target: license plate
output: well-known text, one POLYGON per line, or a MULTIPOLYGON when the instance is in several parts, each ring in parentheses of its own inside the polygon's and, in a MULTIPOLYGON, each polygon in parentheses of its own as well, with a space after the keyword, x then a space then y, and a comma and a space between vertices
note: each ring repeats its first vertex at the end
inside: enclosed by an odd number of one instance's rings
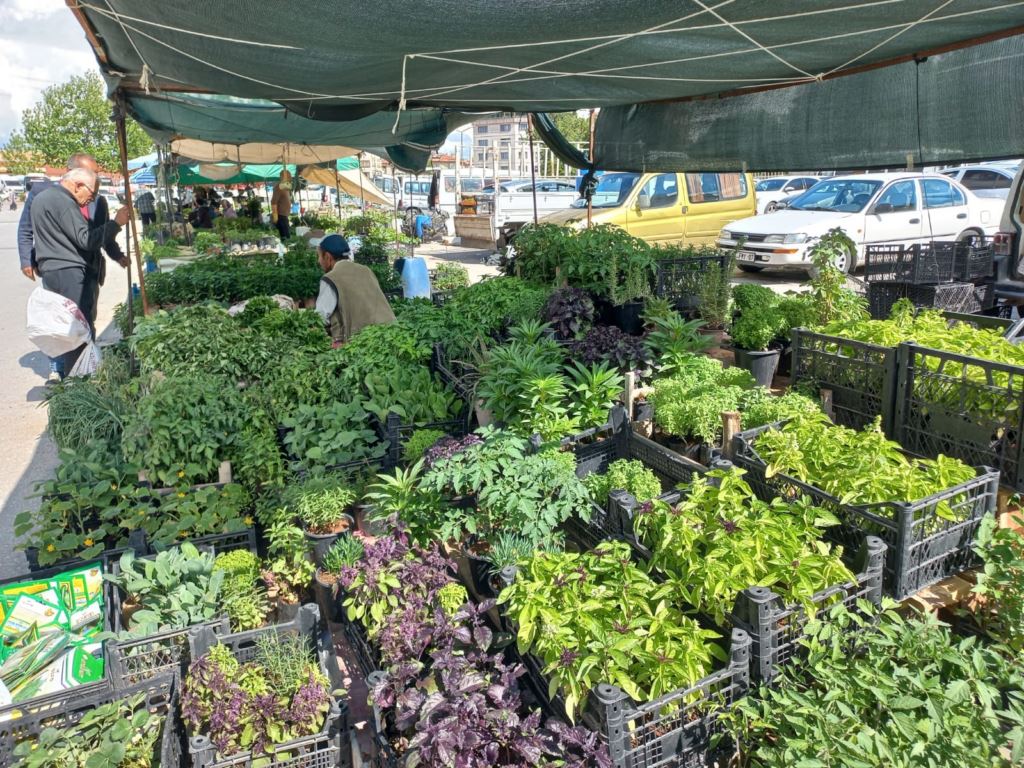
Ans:
POLYGON ((743 262, 755 262, 757 257, 756 258, 756 254, 748 252, 741 252, 737 254, 737 260, 743 262))

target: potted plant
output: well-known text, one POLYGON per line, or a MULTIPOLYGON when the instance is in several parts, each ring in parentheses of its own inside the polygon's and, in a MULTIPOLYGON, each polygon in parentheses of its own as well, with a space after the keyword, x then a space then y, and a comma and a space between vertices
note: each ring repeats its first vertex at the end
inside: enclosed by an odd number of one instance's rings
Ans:
POLYGON ((286 506, 294 512, 302 527, 308 547, 317 566, 321 565, 323 556, 338 538, 353 527, 354 519, 349 513, 357 500, 357 493, 352 489, 349 479, 342 477, 314 477, 287 490, 284 497, 286 506))
POLYGON ((339 538, 325 554, 321 566, 317 568, 314 576, 318 602, 329 621, 337 622, 341 620, 341 609, 338 586, 342 569, 355 566, 364 554, 363 539, 355 535, 347 535, 339 538))
POLYGON ((752 374, 759 386, 771 387, 779 363, 780 353, 779 348, 769 349, 769 345, 781 334, 783 318, 772 308, 754 307, 743 311, 733 324, 730 333, 732 338, 736 365, 746 369, 752 374))
POLYGON ((260 570, 260 562, 258 556, 247 550, 237 549, 218 554, 214 562, 214 571, 224 573, 221 591, 221 604, 230 621, 232 632, 240 632, 261 628, 266 622, 271 610, 266 591, 259 582, 260 570))
POLYGON ((698 313, 703 322, 702 332, 711 337, 715 346, 721 346, 731 311, 731 292, 729 280, 731 269, 723 269, 718 263, 708 263, 702 273, 699 284, 699 298, 698 313))
POLYGON ((268 557, 260 571, 260 577, 266 588, 266 597, 272 607, 277 623, 289 621, 295 617, 310 588, 315 568, 308 556, 305 533, 287 519, 278 519, 267 528, 268 557))
POLYGON ((642 314, 645 300, 652 295, 652 282, 654 270, 654 259, 646 248, 622 253, 616 252, 611 256, 609 271, 609 298, 613 306, 612 319, 615 325, 628 334, 639 335, 643 330, 642 314))
POLYGON ((556 338, 566 340, 577 339, 588 331, 595 319, 595 310, 593 301, 584 290, 572 287, 566 287, 554 291, 549 297, 543 312, 543 321, 551 326, 556 338))

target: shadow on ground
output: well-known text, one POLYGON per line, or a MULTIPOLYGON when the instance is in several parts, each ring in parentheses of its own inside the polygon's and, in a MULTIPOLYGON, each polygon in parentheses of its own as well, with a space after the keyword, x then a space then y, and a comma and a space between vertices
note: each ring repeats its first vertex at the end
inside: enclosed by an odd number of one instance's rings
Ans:
POLYGON ((34 351, 21 356, 18 361, 21 367, 30 369, 38 375, 45 379, 50 371, 50 359, 40 351, 34 351))
POLYGON ((40 479, 50 477, 58 464, 56 447, 45 432, 38 437, 29 465, 7 497, 0 509, 0 519, 12 526, 0 538, 0 578, 6 579, 28 574, 28 566, 23 552, 14 550, 13 522, 16 515, 27 510, 36 511, 39 506, 39 498, 27 498, 33 493, 35 482, 40 479))

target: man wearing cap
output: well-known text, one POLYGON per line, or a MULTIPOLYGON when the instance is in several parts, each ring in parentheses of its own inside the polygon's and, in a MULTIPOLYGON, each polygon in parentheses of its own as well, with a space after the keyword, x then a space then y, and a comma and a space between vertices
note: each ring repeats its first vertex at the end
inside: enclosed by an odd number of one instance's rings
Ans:
POLYGON ((318 262, 325 274, 321 281, 315 308, 327 325, 335 346, 342 344, 368 325, 393 323, 395 318, 389 303, 381 290, 375 274, 369 268, 350 260, 351 251, 348 243, 341 235, 333 234, 322 239, 317 245, 318 262))

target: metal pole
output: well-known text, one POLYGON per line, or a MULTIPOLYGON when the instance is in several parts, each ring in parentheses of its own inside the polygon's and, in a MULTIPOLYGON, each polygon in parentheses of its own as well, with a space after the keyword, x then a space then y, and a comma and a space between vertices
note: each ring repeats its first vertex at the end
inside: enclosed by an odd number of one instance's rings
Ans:
MULTIPOLYGON (((591 108, 589 116, 589 152, 588 159, 591 165, 593 165, 594 159, 595 129, 595 111, 591 108)), ((587 227, 589 228, 592 224, 592 194, 587 201, 587 227)))
POLYGON ((134 249, 144 316, 149 315, 149 307, 145 284, 143 269, 131 189, 127 166, 128 162, 124 103, 122 97, 119 101, 116 113, 116 129, 120 153, 121 169, 125 187, 125 203, 129 212, 129 223, 134 249))
POLYGON ((533 221, 535 225, 538 223, 537 198, 536 181, 536 171, 534 161, 534 139, 532 127, 532 114, 528 114, 529 155, 530 160, 531 182, 533 209, 533 221))
POLYGON ((395 238, 396 252, 399 245, 399 235, 400 225, 398 221, 398 210, 397 187, 397 182, 395 178, 394 166, 392 163, 391 175, 392 173, 392 180, 393 198, 394 214, 395 238))
MULTIPOLYGON (((357 153, 358 172, 360 188, 361 214, 365 212, 366 208, 365 197, 363 186, 362 157, 362 152, 357 153)), ((340 200, 340 189, 339 191, 339 202, 340 200)))
POLYGON ((340 180, 337 167, 337 159, 334 162, 334 172, 336 184, 336 195, 338 216, 340 220, 342 218, 341 191, 340 180))

